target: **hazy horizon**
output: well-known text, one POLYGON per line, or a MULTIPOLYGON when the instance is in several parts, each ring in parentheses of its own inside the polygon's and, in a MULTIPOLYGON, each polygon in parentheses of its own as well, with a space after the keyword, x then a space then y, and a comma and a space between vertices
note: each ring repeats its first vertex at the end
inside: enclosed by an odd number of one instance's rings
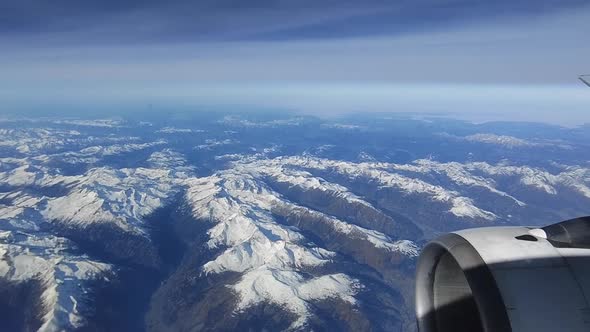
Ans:
POLYGON ((311 2, 257 2, 238 6, 230 2, 217 3, 176 1, 164 6, 154 2, 117 4, 113 2, 77 4, 64 1, 49 5, 39 1, 10 4, 0 18, 0 41, 3 51, 0 55, 0 94, 4 114, 31 114, 38 111, 58 113, 67 109, 91 109, 95 112, 128 112, 155 105, 171 109, 201 109, 209 106, 232 107, 236 110, 260 107, 326 116, 356 112, 405 112, 451 114, 459 118, 486 120, 533 121, 572 126, 590 122, 590 92, 576 77, 589 71, 590 45, 583 42, 590 23, 590 5, 583 1, 500 1, 492 3, 422 0, 414 2, 350 1, 315 4, 311 2))

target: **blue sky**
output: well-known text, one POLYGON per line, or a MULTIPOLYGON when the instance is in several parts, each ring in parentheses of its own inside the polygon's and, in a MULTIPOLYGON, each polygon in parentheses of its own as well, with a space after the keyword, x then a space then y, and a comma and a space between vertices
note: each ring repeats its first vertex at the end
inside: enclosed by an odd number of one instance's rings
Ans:
POLYGON ((590 45, 587 34, 590 29, 590 4, 586 1, 513 0, 483 1, 472 0, 354 1, 263 0, 247 1, 80 1, 0 0, 0 96, 6 113, 51 107, 58 112, 60 107, 137 108, 145 104, 159 104, 173 108, 179 105, 220 105, 273 107, 325 115, 365 111, 438 112, 479 120, 532 120, 571 125, 590 122, 590 91, 576 81, 576 75, 590 71, 590 45))

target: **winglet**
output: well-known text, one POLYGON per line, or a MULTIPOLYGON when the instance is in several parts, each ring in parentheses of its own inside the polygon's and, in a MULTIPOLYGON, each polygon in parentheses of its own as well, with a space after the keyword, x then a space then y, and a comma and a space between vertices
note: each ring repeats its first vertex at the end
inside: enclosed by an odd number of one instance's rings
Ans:
POLYGON ((589 77, 590 79, 590 74, 586 75, 581 75, 578 77, 580 81, 582 81, 586 86, 590 87, 590 82, 589 77), (589 78, 586 78, 587 77, 589 78))

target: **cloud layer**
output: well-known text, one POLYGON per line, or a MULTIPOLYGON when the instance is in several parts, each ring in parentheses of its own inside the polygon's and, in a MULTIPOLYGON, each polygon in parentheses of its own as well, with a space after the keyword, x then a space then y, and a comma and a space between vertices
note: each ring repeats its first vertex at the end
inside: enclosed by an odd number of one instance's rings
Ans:
POLYGON ((531 16, 550 13, 560 10, 578 8, 588 4, 586 0, 499 0, 495 1, 431 0, 396 1, 370 0, 315 1, 309 0, 254 0, 250 1, 218 0, 127 1, 107 0, 76 1, 70 0, 47 1, 41 0, 8 0, 3 2, 0 14, 0 37, 7 39, 14 37, 22 39, 30 38, 39 43, 66 43, 95 44, 179 42, 234 40, 273 40, 353 37, 400 34, 411 32, 423 32, 455 23, 470 21, 481 21, 511 16, 531 16))

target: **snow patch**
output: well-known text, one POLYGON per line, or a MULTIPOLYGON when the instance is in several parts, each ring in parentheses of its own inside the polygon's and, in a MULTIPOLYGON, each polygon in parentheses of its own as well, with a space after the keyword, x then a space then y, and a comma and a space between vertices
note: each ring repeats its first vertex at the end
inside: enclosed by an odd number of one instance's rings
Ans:
POLYGON ((260 303, 269 302, 279 305, 298 317, 289 328, 295 329, 303 327, 311 314, 309 302, 314 301, 332 299, 338 299, 354 305, 356 301, 354 296, 362 286, 357 281, 344 274, 331 274, 309 279, 305 279, 301 274, 293 271, 278 270, 263 268, 247 272, 232 288, 240 295, 240 301, 237 306, 237 311, 242 311, 252 306, 260 303))

